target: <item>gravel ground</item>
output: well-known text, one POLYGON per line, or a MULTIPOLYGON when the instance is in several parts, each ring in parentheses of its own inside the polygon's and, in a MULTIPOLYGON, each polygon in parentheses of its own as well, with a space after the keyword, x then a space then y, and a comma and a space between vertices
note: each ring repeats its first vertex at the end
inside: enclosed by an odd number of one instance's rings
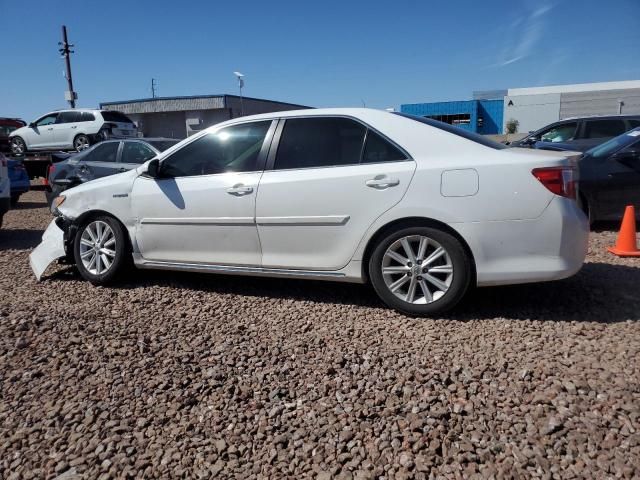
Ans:
POLYGON ((593 232, 587 265, 575 278, 553 283, 476 290, 450 318, 415 320, 384 308, 368 287, 329 283, 134 271, 116 288, 98 288, 85 282, 69 267, 52 267, 43 283, 36 283, 26 260, 50 219, 41 192, 31 192, 6 217, 0 237, 0 478, 252 478, 627 478, 640 477, 640 296, 640 259, 618 259, 603 252, 616 235, 608 231, 593 232))

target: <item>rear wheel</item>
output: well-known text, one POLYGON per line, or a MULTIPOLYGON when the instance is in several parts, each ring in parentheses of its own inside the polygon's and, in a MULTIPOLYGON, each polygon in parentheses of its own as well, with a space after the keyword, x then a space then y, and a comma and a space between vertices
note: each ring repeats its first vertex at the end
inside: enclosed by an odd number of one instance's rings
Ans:
POLYGON ((126 263, 129 252, 124 230, 120 223, 112 217, 102 216, 87 221, 79 228, 74 241, 74 256, 77 268, 82 276, 87 280, 95 284, 107 284, 113 280, 126 263))
POLYGON ((23 139, 20 137, 13 137, 11 140, 11 150, 13 154, 17 156, 21 156, 25 154, 27 152, 27 148, 25 143, 23 139))
POLYGON ((432 315, 444 312, 452 308, 462 299, 468 288, 472 277, 471 260, 458 239, 448 233, 438 229, 429 227, 410 227, 388 234, 377 243, 369 262, 369 274, 375 290, 382 300, 389 306, 399 311, 413 315, 432 315))
POLYGON ((75 150, 79 152, 90 147, 90 141, 88 136, 83 134, 80 134, 75 137, 73 144, 75 150))

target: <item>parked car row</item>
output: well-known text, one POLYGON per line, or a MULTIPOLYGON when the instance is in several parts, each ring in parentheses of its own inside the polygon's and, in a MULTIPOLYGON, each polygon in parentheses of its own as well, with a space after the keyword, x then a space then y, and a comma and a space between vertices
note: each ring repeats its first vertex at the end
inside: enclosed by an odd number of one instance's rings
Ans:
POLYGON ((3 218, 5 214, 10 208, 10 182, 8 170, 8 159, 0 152, 0 227, 2 226, 3 218))
POLYGON ((584 152, 626 132, 640 126, 640 115, 616 115, 608 116, 570 118, 555 122, 531 133, 519 141, 513 142, 509 146, 554 150, 568 150, 584 152))
POLYGON ((9 132, 9 139, 11 150, 14 155, 23 155, 28 152, 35 151, 69 150, 81 151, 98 142, 110 138, 129 138, 137 136, 137 127, 127 116, 120 112, 104 110, 74 109, 70 110, 62 110, 48 113, 28 124, 15 129, 9 132))
POLYGON ((133 169, 179 142, 177 139, 161 138, 146 138, 142 139, 112 140, 104 141, 57 163, 53 163, 49 169, 47 182, 49 186, 46 192, 47 201, 49 205, 64 190, 91 180, 127 171, 133 169))

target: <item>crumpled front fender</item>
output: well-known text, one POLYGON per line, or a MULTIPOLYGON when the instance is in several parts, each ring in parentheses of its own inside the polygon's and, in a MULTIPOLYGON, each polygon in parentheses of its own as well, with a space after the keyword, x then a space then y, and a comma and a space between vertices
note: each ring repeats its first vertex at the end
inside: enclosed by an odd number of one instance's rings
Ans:
POLYGON ((39 281, 47 268, 53 261, 66 256, 64 232, 56 223, 55 219, 49 225, 43 234, 42 241, 32 252, 29 256, 29 263, 36 277, 39 281))

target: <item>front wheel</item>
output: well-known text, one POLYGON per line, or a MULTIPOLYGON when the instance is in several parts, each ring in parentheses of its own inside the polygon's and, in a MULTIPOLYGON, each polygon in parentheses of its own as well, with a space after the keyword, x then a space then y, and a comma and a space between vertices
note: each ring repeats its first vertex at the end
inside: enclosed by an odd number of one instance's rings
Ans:
POLYGON ((12 153, 16 156, 21 156, 27 153, 27 148, 25 143, 23 139, 19 137, 15 137, 11 139, 11 149, 12 153))
POLYGON ((79 228, 74 241, 74 256, 77 267, 82 277, 94 284, 106 284, 113 281, 126 262, 128 254, 128 244, 126 240, 124 229, 118 221, 111 217, 101 216, 87 221, 79 228))
POLYGON ((447 232, 432 227, 409 227, 388 234, 379 241, 374 249, 369 262, 369 273, 374 289, 382 300, 389 306, 404 313, 423 316, 442 313, 456 306, 463 297, 469 287, 472 276, 471 260, 459 240, 447 232))

